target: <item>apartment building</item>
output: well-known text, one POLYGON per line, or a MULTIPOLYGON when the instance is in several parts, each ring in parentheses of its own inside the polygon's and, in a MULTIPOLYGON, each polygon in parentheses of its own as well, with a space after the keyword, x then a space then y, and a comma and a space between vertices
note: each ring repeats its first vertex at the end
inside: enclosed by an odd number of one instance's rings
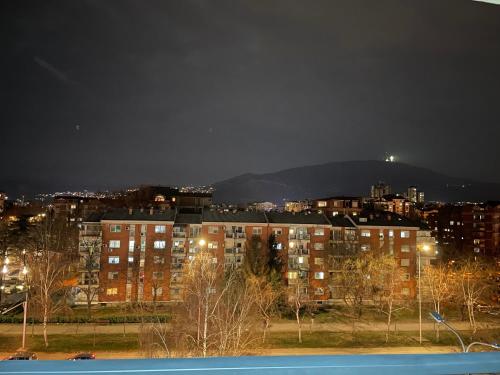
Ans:
POLYGON ((439 208, 437 215, 434 216, 433 224, 437 230, 437 238, 442 249, 446 252, 449 257, 472 256, 481 256, 493 258, 498 258, 500 255, 500 202, 487 202, 482 204, 447 205, 439 208))
POLYGON ((379 212, 375 211, 352 218, 358 230, 359 238, 359 246, 361 251, 370 251, 376 254, 393 255, 403 270, 404 270, 400 293, 405 296, 414 297, 416 294, 416 276, 418 264, 418 255, 421 256, 421 267, 429 264, 431 260, 436 258, 436 245, 430 230, 403 216, 395 214, 391 212, 379 212))
POLYGON ((183 293, 183 280, 186 264, 203 247, 213 253, 213 262, 224 267, 238 267, 242 264, 249 239, 260 240, 263 246, 267 246, 270 236, 274 236, 275 245, 283 264, 283 278, 289 287, 300 285, 303 294, 316 301, 325 301, 331 299, 333 294, 328 281, 331 274, 329 258, 332 247, 340 246, 344 249, 392 253, 408 271, 407 284, 402 292, 414 297, 415 258, 420 227, 407 219, 392 213, 379 214, 337 215, 328 218, 325 214, 314 212, 268 212, 206 209, 199 212, 186 212, 171 210, 153 210, 122 209, 110 211, 91 222, 83 223, 79 241, 84 241, 86 234, 100 233, 102 240, 102 249, 98 276, 99 286, 98 301, 104 303, 144 301, 158 301, 162 302, 181 300, 183 293))
POLYGON ((330 197, 318 199, 313 202, 313 207, 327 214, 327 216, 346 215, 355 215, 362 211, 363 205, 363 200, 361 197, 333 196, 335 197, 330 197))

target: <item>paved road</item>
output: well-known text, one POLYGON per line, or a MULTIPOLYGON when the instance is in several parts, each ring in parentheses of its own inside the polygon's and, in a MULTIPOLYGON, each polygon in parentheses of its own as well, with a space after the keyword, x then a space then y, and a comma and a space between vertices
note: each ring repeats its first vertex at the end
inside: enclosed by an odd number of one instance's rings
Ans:
MULTIPOLYGON (((139 324, 130 323, 125 325, 125 330, 123 324, 104 325, 84 324, 50 324, 48 330, 50 334, 92 334, 95 332, 98 334, 120 334, 124 332, 129 333, 137 333, 139 328, 139 324)), ((352 332, 352 324, 336 323, 314 323, 311 328, 310 322, 306 320, 303 326, 303 330, 343 332, 352 332)), ((356 329, 360 331, 386 331, 386 324, 378 322, 376 323, 356 323, 356 329)), ((298 326, 293 322, 280 322, 272 325, 270 330, 273 332, 295 332, 298 326)), ((0 324, 0 334, 4 334, 17 335, 22 333, 22 324, 0 324)), ((399 322, 395 325, 399 331, 418 331, 419 327, 417 322, 399 322)), ((450 322, 452 326, 459 330, 468 330, 469 326, 468 322, 450 322)), ((500 328, 500 324, 486 323, 478 323, 478 329, 489 329, 500 328)), ((42 325, 35 325, 34 328, 30 325, 26 333, 30 334, 33 332, 37 335, 42 334, 42 325)), ((423 330, 434 330, 434 323, 423 322, 423 330)))

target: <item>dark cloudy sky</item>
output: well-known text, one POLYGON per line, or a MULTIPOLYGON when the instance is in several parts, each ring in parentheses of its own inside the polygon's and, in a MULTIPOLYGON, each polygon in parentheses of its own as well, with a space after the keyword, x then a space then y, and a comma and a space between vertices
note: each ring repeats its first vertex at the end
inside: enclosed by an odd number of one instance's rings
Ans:
POLYGON ((273 171, 289 167, 340 160, 381 159, 387 151, 398 155, 402 161, 457 176, 500 182, 500 7, 467 0, 363 1, 291 1, 141 0, 31 1, 1 1, 0 18, 1 169, 0 183, 56 184, 62 188, 116 186, 143 183, 209 183, 242 173, 273 171))

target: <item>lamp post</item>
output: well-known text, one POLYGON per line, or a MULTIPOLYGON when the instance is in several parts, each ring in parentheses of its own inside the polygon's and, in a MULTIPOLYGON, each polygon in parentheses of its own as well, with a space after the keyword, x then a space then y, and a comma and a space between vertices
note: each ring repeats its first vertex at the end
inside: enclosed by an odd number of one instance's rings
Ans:
POLYGON ((25 348, 26 336, 27 316, 28 300, 28 290, 29 290, 26 284, 26 279, 28 271, 26 265, 26 251, 24 248, 22 252, 23 258, 23 268, 22 272, 24 276, 24 282, 26 286, 25 289, 25 300, 23 304, 23 327, 22 342, 22 346, 23 350, 25 348))
POLYGON ((429 245, 423 245, 422 249, 418 251, 418 292, 419 314, 419 343, 422 344, 422 307, 421 288, 421 254, 422 250, 426 252, 430 249, 429 245))
POLYGON ((492 348, 498 350, 500 350, 500 345, 495 343, 493 344, 486 343, 482 342, 472 342, 472 343, 468 345, 465 351, 465 352, 469 352, 472 347, 477 345, 479 346, 483 346, 492 348))
POLYGON ((430 312, 430 315, 438 324, 442 324, 446 326, 451 332, 455 334, 455 335, 458 339, 461 345, 462 349, 464 353, 468 351, 465 347, 464 343, 461 337, 455 329, 449 325, 439 313, 435 312, 430 312))
POLYGON ((6 250, 4 254, 5 256, 3 260, 3 265, 1 269, 0 276, 0 303, 1 305, 3 294, 4 294, 3 291, 5 290, 4 279, 4 274, 5 276, 8 272, 8 268, 7 265, 9 264, 9 260, 7 256, 7 253, 6 250))

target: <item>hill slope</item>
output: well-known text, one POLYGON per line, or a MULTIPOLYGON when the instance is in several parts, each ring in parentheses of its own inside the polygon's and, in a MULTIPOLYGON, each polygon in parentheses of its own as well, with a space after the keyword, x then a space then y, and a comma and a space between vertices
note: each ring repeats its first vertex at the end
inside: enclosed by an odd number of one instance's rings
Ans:
POLYGON ((487 183, 464 179, 451 177, 423 168, 411 166, 403 163, 389 163, 381 161, 346 161, 294 168, 266 174, 245 174, 213 184, 215 189, 214 201, 238 203, 257 201, 270 201, 279 203, 286 199, 291 200, 296 199, 315 198, 334 195, 356 195, 365 196, 369 195, 370 186, 379 181, 383 181, 391 185, 393 192, 405 192, 408 186, 414 185, 425 192, 426 200, 455 201, 475 201, 500 199, 500 184, 487 183))

